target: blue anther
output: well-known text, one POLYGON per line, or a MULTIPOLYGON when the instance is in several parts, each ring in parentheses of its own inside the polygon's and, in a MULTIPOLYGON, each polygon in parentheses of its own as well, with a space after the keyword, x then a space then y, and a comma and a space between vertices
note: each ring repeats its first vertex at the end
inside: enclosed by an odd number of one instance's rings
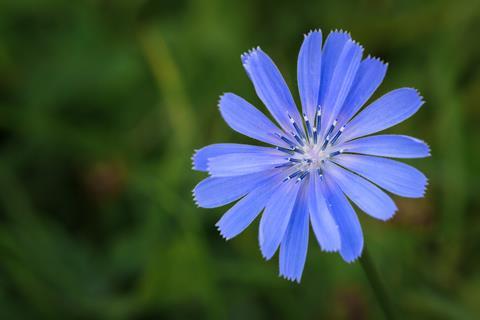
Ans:
POLYGON ((336 142, 344 130, 345 127, 343 125, 340 130, 336 133, 334 137, 331 141, 331 145, 333 146, 336 142))
POLYGON ((293 164, 289 162, 282 164, 274 167, 274 168, 278 168, 291 167, 293 164))
POLYGON ((275 133, 276 136, 285 142, 293 149, 294 149, 296 144, 287 138, 282 135, 281 135, 277 133, 275 133))
POLYGON ((304 179, 309 173, 309 171, 304 171, 297 179, 296 183, 297 181, 297 183, 304 179))
POLYGON ((303 172, 299 170, 295 172, 288 176, 284 179, 283 178, 283 182, 287 181, 297 176, 303 172))
POLYGON ((336 151, 335 151, 329 154, 329 157, 333 157, 342 153, 342 150, 338 150, 336 151))
POLYGON ((278 150, 284 152, 288 154, 292 154, 295 152, 291 149, 284 148, 282 147, 277 147, 279 146, 275 147, 278 150))
POLYGON ((290 121, 295 129, 295 132, 296 130, 298 136, 302 139, 306 139, 304 133, 303 134, 303 130, 300 129, 298 125, 292 117, 288 114, 286 115, 289 117, 290 121))
POLYGON ((307 114, 303 114, 304 119, 306 128, 307 129, 307 133, 310 140, 312 136, 312 129, 309 121, 307 116, 305 115, 307 114))
POLYGON ((301 154, 305 154, 305 152, 297 147, 295 147, 294 146, 293 151, 301 154))
POLYGON ((294 136, 295 139, 298 143, 299 144, 302 146, 304 146, 304 142, 302 140, 298 135, 293 132, 290 133, 294 136))
POLYGON ((315 125, 317 129, 317 132, 319 132, 321 128, 321 114, 322 116, 321 106, 319 105, 317 106, 316 115, 316 121, 315 125))
POLYGON ((337 123, 337 121, 336 119, 330 127, 328 131, 325 136, 327 137, 331 134, 335 127, 337 123))
POLYGON ((326 137, 324 142, 321 148, 321 149, 323 152, 326 148, 329 142, 329 138, 327 134, 327 137, 326 137))

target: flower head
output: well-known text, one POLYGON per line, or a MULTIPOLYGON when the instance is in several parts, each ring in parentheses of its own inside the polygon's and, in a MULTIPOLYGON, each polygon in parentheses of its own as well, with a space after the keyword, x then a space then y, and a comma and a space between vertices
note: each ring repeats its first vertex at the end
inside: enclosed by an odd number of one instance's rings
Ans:
POLYGON ((398 207, 384 190, 400 196, 415 198, 424 196, 427 180, 420 171, 408 165, 387 158, 418 158, 429 156, 429 147, 422 141, 407 136, 387 134, 371 135, 400 123, 415 113, 424 102, 416 90, 409 88, 393 90, 373 102, 359 112, 381 83, 386 73, 387 65, 378 59, 369 56, 362 60, 363 48, 346 33, 339 31, 330 32, 323 46, 321 31, 314 31, 306 35, 298 57, 298 86, 302 109, 300 113, 282 76, 272 60, 258 47, 241 56, 242 63, 258 95, 278 125, 249 103, 233 93, 226 93, 220 99, 219 106, 221 114, 230 127, 236 131, 271 146, 258 146, 238 144, 214 144, 198 150, 193 157, 194 169, 207 172, 211 175, 196 186, 193 193, 197 205, 206 208, 219 207, 238 200, 223 216, 216 225, 224 238, 231 239, 243 231, 262 212, 259 228, 259 244, 263 256, 269 260, 279 248, 280 275, 288 279, 300 281, 307 254, 310 224, 321 248, 326 251, 338 251, 345 261, 352 262, 360 256, 363 248, 363 235, 359 220, 349 201, 375 219, 387 220, 393 216, 398 207))

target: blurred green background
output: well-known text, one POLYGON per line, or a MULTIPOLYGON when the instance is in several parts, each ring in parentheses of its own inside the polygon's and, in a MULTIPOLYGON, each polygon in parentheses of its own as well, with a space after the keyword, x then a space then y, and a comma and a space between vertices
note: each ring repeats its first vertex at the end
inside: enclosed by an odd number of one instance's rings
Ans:
POLYGON ((303 34, 314 28, 348 30, 370 53, 389 62, 389 71, 376 96, 403 85, 418 88, 427 102, 413 118, 389 131, 425 139, 432 147, 432 158, 409 161, 428 175, 430 183, 425 200, 395 198, 400 209, 395 218, 384 224, 360 214, 369 251, 402 319, 478 319, 480 315, 480 204, 479 193, 480 169, 480 0, 408 1, 379 0, 343 1, 147 1, 1 0, 0 9, 0 319, 382 319, 381 312, 359 264, 345 264, 337 254, 321 253, 313 237, 301 285, 278 278, 277 258, 265 263, 257 247, 257 223, 235 239, 225 243, 213 226, 227 208, 208 210, 195 208, 190 191, 205 175, 191 170, 190 158, 194 149, 216 142, 254 143, 229 129, 216 109, 220 93, 232 90, 263 109, 240 63, 240 53, 259 44, 275 60, 296 95, 296 59, 303 34))

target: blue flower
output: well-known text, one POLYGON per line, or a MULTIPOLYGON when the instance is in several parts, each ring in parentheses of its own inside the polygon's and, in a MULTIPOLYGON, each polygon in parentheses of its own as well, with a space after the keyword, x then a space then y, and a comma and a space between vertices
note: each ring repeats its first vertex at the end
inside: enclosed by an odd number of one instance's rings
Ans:
POLYGON ((210 176, 198 184, 193 191, 196 204, 205 208, 219 207, 238 200, 223 216, 216 225, 224 239, 231 239, 248 227, 262 211, 259 227, 259 242, 262 255, 269 260, 279 248, 280 275, 290 280, 300 281, 307 254, 310 224, 321 248, 325 251, 338 252, 346 262, 352 262, 362 254, 363 234, 358 218, 350 202, 372 217, 385 221, 393 216, 398 207, 384 190, 403 197, 418 198, 424 195, 428 179, 419 171, 409 165, 386 158, 419 158, 429 156, 429 148, 424 142, 408 136, 388 134, 370 135, 395 125, 412 116, 424 102, 416 89, 406 88, 396 89, 380 97, 359 112, 381 83, 386 73, 387 65, 380 60, 369 56, 362 60, 363 48, 346 33, 339 31, 330 32, 323 46, 321 31, 314 31, 306 35, 298 57, 298 86, 302 109, 300 113, 281 74, 271 59, 259 47, 241 55, 242 62, 258 96, 276 121, 277 125, 244 99, 232 93, 226 93, 220 99, 219 106, 221 114, 229 126, 238 132, 271 146, 258 146, 226 143, 209 145, 197 151, 193 158, 194 169, 208 172, 210 176))

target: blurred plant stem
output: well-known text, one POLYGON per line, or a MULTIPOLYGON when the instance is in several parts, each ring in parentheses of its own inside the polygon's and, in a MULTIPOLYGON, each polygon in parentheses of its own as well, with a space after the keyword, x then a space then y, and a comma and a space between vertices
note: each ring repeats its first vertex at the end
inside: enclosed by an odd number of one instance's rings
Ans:
POLYGON ((368 251, 364 246, 362 255, 359 260, 362 267, 367 277, 369 283, 385 316, 386 319, 395 319, 391 301, 381 281, 378 273, 373 263, 368 251))
POLYGON ((175 148, 181 147, 184 150, 191 148, 191 138, 195 129, 195 123, 192 117, 192 108, 188 100, 179 70, 172 56, 172 54, 161 32, 158 28, 152 26, 143 28, 138 37, 147 62, 153 74, 160 92, 163 96, 163 100, 161 104, 165 110, 165 114, 167 119, 167 124, 170 128, 173 136, 172 139, 176 141, 175 148))

